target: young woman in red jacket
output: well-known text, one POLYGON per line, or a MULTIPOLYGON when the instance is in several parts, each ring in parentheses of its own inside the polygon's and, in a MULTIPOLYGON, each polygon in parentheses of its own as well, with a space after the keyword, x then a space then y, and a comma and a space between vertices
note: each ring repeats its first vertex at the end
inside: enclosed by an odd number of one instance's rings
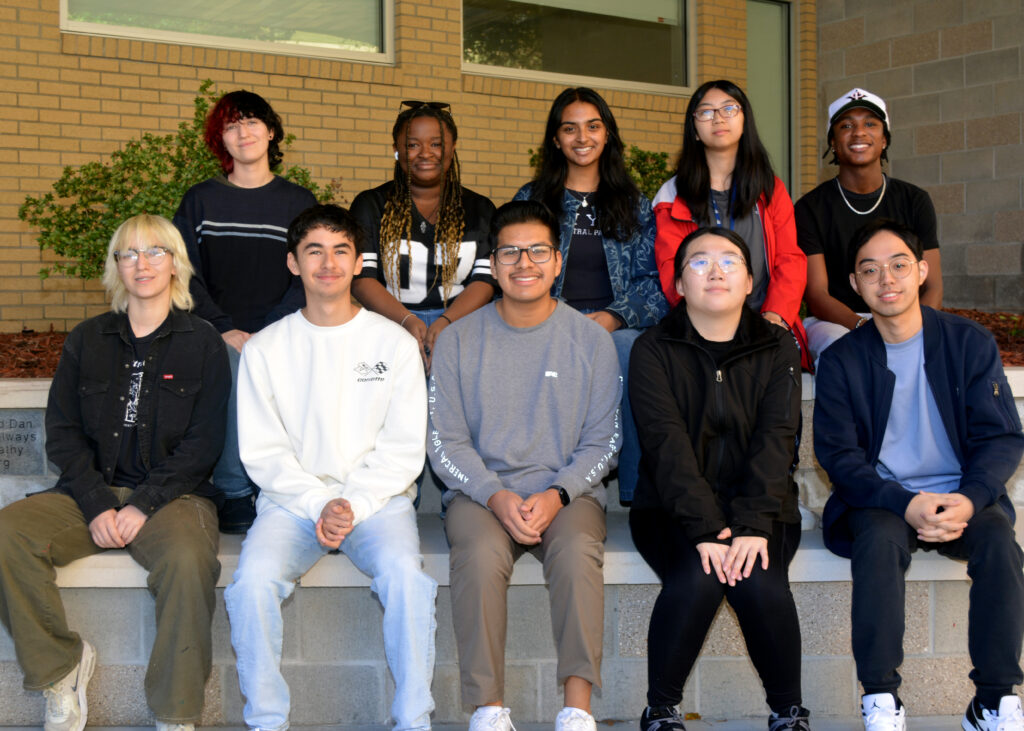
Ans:
POLYGON ((655 255, 663 291, 672 306, 680 300, 674 285, 673 260, 682 238, 702 225, 719 225, 737 232, 748 244, 752 254, 753 289, 746 304, 772 323, 791 329, 801 346, 803 367, 809 370, 811 363, 806 346, 806 338, 798 314, 806 282, 806 258, 797 244, 792 201, 781 180, 774 175, 767 152, 759 138, 750 102, 740 88, 728 80, 714 80, 700 86, 690 100, 685 116, 683 145, 675 175, 661 187, 654 201, 657 229, 655 255))

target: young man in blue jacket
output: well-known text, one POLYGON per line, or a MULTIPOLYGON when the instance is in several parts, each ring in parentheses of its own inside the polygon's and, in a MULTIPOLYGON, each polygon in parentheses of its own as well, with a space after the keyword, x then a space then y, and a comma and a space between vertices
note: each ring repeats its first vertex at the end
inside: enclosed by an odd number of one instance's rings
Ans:
POLYGON ((903 652, 905 577, 914 549, 936 550, 943 555, 966 561, 971 580, 968 636, 975 693, 962 722, 964 730, 1024 729, 1020 702, 1012 687, 1024 680, 1019 663, 1024 632, 1024 582, 1021 550, 1014 538, 1014 511, 1004 487, 1024 453, 1024 437, 993 336, 974 322, 920 305, 919 291, 929 273, 919 240, 906 226, 882 219, 866 225, 853 237, 850 283, 869 306, 873 320, 842 338, 820 356, 813 432, 817 458, 829 475, 834 489, 823 515, 825 543, 832 552, 850 558, 853 578, 852 642, 859 680, 863 686, 862 713, 867 731, 905 729, 906 710, 897 696, 903 652))

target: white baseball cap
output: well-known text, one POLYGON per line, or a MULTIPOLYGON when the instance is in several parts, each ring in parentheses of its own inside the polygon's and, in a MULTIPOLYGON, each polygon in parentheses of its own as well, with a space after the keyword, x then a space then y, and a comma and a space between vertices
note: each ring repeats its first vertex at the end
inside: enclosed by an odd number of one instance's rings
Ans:
POLYGON ((851 108, 865 108, 878 116, 888 128, 890 123, 885 102, 876 94, 860 88, 855 88, 833 101, 829 106, 829 120, 827 125, 826 132, 830 132, 832 127, 840 115, 851 108))

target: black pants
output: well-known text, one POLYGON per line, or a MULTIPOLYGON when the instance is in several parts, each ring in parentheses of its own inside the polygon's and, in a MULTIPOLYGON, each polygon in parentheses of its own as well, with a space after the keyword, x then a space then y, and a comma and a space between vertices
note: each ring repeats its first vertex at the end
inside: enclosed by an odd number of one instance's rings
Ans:
POLYGON ((967 573, 972 581, 969 594, 968 649, 974 667, 969 676, 976 686, 978 698, 986 707, 997 708, 1000 696, 1012 694, 1014 685, 1024 681, 1020 666, 1021 645, 1024 634, 1024 577, 1022 573, 1022 553, 1007 514, 997 506, 990 506, 973 516, 960 539, 947 543, 918 542, 913 528, 899 515, 884 509, 850 509, 848 519, 854 538, 851 568, 853 576, 852 613, 852 644, 858 675, 866 693, 896 693, 901 679, 896 669, 902 663, 905 620, 905 577, 914 549, 935 550, 944 556, 967 561, 967 573))
POLYGON ((800 524, 774 523, 768 543, 769 567, 765 571, 758 564, 749 577, 730 587, 719 582, 713 570, 710 576, 704 573, 696 547, 665 512, 658 510, 633 510, 630 514, 631 533, 638 551, 657 574, 663 585, 653 609, 648 637, 648 705, 676 705, 681 701, 683 688, 722 600, 727 599, 735 611, 753 664, 761 679, 769 707, 779 712, 801 703, 801 644, 798 618, 788 579, 788 567, 800 541, 800 524))

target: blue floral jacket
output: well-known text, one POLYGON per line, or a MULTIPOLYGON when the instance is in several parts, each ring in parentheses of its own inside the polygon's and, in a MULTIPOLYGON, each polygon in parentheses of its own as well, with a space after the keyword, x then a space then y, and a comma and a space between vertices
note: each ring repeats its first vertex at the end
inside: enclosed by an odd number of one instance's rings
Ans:
MULTIPOLYGON (((640 195, 638 217, 640 225, 627 242, 621 242, 603 237, 603 245, 614 299, 605 309, 618 317, 630 328, 646 328, 658 323, 670 308, 661 290, 654 252, 655 222, 650 202, 640 195)), ((567 261, 579 202, 570 192, 563 193, 560 245, 563 261, 567 261)), ((527 183, 517 193, 513 200, 527 200, 531 197, 532 183, 527 183)), ((553 286, 553 294, 558 297, 561 293, 566 269, 564 265, 553 286)))

